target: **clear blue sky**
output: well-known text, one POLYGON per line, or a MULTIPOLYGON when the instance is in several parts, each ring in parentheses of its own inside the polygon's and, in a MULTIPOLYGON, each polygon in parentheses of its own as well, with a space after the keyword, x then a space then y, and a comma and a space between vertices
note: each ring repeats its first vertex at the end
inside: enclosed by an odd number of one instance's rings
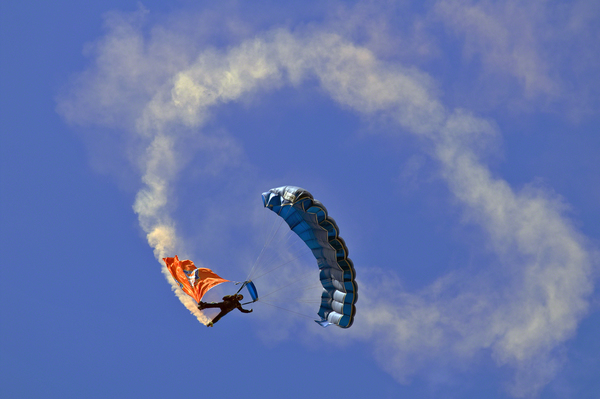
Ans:
MULTIPOLYGON (((428 1, 424 2, 242 2, 150 1, 54 2, 8 1, 0 5, 0 242, 3 259, 0 277, 0 396, 9 398, 247 396, 264 398, 334 396, 354 398, 596 398, 600 388, 600 321, 598 288, 600 204, 600 8, 594 0, 563 2, 428 1), (350 329, 322 328, 307 318, 257 302, 253 315, 232 313, 209 330, 181 303, 163 274, 158 257, 180 255, 235 281, 246 278, 274 216, 262 208, 260 193, 288 183, 309 189, 337 221, 357 271, 359 287, 356 321, 350 329)), ((315 318, 318 305, 298 304, 285 290, 272 297, 273 303, 315 318)), ((256 282, 260 292, 266 292, 288 277, 287 271, 256 282)), ((211 300, 237 289, 230 283, 211 290, 211 300)), ((317 267, 309 259, 301 258, 298 269, 317 267)), ((284 259, 288 252, 277 243, 271 250, 284 259)))

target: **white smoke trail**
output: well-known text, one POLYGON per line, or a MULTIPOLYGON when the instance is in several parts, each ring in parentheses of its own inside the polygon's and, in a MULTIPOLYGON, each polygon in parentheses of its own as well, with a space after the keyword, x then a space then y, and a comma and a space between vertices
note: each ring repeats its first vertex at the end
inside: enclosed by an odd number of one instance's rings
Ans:
MULTIPOLYGON (((385 368, 400 381, 405 381, 430 359, 445 357, 469 358, 479 351, 490 348, 498 365, 510 364, 517 372, 511 391, 517 397, 535 393, 556 374, 560 359, 553 353, 574 333, 579 321, 586 313, 593 286, 591 280, 592 264, 585 240, 562 214, 558 202, 542 190, 515 192, 503 179, 494 178, 477 154, 497 132, 490 123, 464 111, 447 109, 436 97, 430 77, 418 70, 380 61, 368 49, 358 46, 331 32, 321 31, 294 33, 284 30, 275 30, 243 42, 225 52, 210 50, 200 53, 193 62, 180 62, 178 66, 161 64, 163 48, 137 42, 142 37, 129 22, 120 20, 99 47, 96 67, 81 78, 59 107, 64 116, 73 120, 87 114, 87 120, 96 121, 99 115, 132 115, 125 125, 148 143, 143 155, 135 159, 142 172, 144 187, 137 195, 134 208, 157 259, 173 254, 179 244, 170 212, 174 182, 183 165, 181 143, 186 140, 210 143, 211 149, 222 152, 226 158, 236 146, 227 144, 227 139, 207 138, 198 132, 209 116, 210 107, 237 100, 258 91, 288 83, 298 87, 305 79, 316 78, 324 90, 337 102, 365 116, 383 115, 396 121, 399 127, 428 141, 432 157, 440 163, 442 175, 472 221, 481 225, 500 260, 498 269, 487 268, 476 276, 447 276, 438 280, 421 294, 399 293, 395 284, 376 282, 361 274, 361 306, 373 310, 362 315, 353 328, 353 334, 374 343, 375 350, 385 368), (139 99, 125 111, 123 103, 105 95, 107 86, 113 91, 136 92, 139 99), (121 87, 121 82, 131 75, 131 63, 144 66, 136 77, 139 87, 121 87), (503 283, 499 289, 489 275, 501 276, 503 283), (144 73, 152 85, 144 87, 144 73)), ((203 322, 207 321, 170 278, 179 299, 203 322)))
POLYGON ((196 302, 183 292, 166 267, 162 259, 174 256, 179 240, 177 236, 174 223, 169 215, 167 206, 169 202, 170 190, 170 183, 177 173, 179 167, 171 138, 161 135, 156 135, 147 150, 144 169, 145 173, 142 178, 145 187, 138 192, 133 208, 138 217, 141 228, 146 232, 149 245, 153 248, 155 257, 162 264, 162 272, 166 277, 179 300, 201 323, 206 324, 209 320, 197 307, 196 302))

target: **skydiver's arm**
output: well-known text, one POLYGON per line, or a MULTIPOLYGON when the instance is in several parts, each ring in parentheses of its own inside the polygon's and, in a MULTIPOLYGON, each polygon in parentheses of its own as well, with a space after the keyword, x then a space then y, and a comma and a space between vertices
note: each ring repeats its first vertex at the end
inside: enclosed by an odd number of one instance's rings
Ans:
POLYGON ((250 313, 254 310, 253 309, 247 310, 248 309, 243 309, 241 305, 238 305, 237 307, 241 312, 246 313, 250 313))

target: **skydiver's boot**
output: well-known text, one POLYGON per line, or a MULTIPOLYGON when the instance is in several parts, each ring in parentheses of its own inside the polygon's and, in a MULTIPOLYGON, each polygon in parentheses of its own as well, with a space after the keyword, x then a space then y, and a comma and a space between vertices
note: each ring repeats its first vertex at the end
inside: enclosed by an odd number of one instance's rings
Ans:
POLYGON ((207 327, 213 327, 214 325, 212 321, 211 321, 207 323, 207 327))

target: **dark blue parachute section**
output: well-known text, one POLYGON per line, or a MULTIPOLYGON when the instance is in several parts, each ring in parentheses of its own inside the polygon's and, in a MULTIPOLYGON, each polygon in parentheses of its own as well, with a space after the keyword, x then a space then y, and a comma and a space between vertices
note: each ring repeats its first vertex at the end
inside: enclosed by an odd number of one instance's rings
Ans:
MULTIPOLYGON (((255 302, 259 300, 257 289, 255 285, 251 280, 246 280, 248 281, 243 282, 242 285, 236 293, 236 295, 240 293, 244 287, 247 288, 248 291, 252 299, 252 301, 247 302, 243 304, 241 305, 243 305, 255 302)), ((240 283, 235 283, 238 284, 240 283)))
POLYGON ((358 288, 355 279, 355 270, 352 262, 348 257, 348 250, 343 239, 339 235, 339 229, 336 223, 328 214, 326 208, 307 191, 301 188, 292 186, 283 186, 262 194, 264 205, 282 217, 290 227, 306 244, 312 251, 316 259, 320 272, 320 280, 323 287, 321 298, 321 306, 317 314, 322 318, 316 322, 323 326, 334 324, 346 329, 352 325, 356 311, 355 304, 358 298, 357 292, 358 288))
POLYGON ((248 281, 245 285, 253 301, 251 302, 254 302, 258 300, 258 295, 257 290, 253 282, 252 281, 248 281))

